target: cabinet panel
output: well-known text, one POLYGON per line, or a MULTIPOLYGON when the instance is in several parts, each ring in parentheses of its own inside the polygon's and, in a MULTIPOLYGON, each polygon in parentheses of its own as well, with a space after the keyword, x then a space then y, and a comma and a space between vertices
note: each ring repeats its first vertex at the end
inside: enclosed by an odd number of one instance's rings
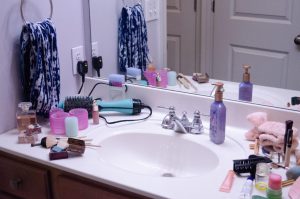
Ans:
POLYGON ((92 183, 88 181, 63 175, 59 175, 55 177, 55 182, 53 185, 55 191, 54 191, 57 199, 63 199, 67 198, 78 199, 86 198, 91 199, 131 199, 144 198, 143 196, 139 197, 132 194, 124 191, 116 190, 115 189, 111 187, 109 188, 100 186, 97 184, 92 183))
POLYGON ((13 195, 19 197, 31 199, 37 198, 38 199, 47 199, 49 194, 48 186, 49 187, 47 171, 39 168, 33 167, 29 165, 0 156, 0 189, 3 191, 13 195))

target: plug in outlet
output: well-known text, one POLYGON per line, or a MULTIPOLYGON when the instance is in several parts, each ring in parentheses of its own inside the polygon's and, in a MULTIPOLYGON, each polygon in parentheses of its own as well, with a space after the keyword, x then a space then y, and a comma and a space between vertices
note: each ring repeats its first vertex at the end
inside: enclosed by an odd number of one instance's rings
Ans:
POLYGON ((73 71, 73 75, 77 75, 78 74, 77 69, 77 65, 78 61, 83 61, 84 59, 84 47, 82 46, 77 46, 79 47, 72 48, 72 61, 73 71))
POLYGON ((98 42, 93 42, 92 45, 92 56, 95 57, 99 56, 99 51, 98 48, 99 50, 98 46, 98 42))

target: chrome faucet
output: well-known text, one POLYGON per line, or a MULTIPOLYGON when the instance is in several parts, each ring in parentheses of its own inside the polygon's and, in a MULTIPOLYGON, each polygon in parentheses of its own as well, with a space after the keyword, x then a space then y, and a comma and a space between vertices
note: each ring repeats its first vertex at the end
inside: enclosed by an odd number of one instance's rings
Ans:
POLYGON ((200 115, 200 111, 195 111, 194 116, 193 122, 189 122, 186 111, 185 113, 184 111, 183 114, 182 118, 177 117, 175 111, 175 107, 170 107, 169 109, 169 113, 165 116, 162 122, 161 126, 166 129, 171 129, 177 132, 182 133, 200 134, 203 133, 203 127, 200 115))

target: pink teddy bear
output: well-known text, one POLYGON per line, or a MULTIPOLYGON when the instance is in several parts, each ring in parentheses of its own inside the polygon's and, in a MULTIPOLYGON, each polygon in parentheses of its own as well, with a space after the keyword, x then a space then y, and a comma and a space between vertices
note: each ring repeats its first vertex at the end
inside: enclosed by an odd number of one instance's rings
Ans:
MULTIPOLYGON (((268 121, 267 114, 268 113, 262 112, 257 112, 247 115, 247 119, 254 127, 245 134, 245 138, 250 141, 254 141, 258 138, 261 146, 270 151, 274 151, 277 152, 282 153, 284 149, 285 124, 280 122, 268 121)), ((295 128, 293 128, 293 135, 292 152, 293 150, 294 152, 298 145, 298 130, 295 128)))

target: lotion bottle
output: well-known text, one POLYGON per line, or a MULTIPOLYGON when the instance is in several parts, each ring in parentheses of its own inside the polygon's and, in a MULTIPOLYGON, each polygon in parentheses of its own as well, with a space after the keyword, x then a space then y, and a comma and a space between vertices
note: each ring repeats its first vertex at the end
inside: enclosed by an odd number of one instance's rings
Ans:
POLYGON ((223 91, 224 93, 223 85, 225 85, 221 82, 216 82, 218 83, 212 84, 216 86, 215 100, 212 104, 210 108, 210 139, 213 143, 217 144, 221 144, 225 141, 225 137, 226 117, 226 108, 223 102, 223 91))
POLYGON ((253 85, 250 81, 250 76, 249 69, 252 67, 248 65, 243 65, 244 71, 243 77, 243 81, 239 84, 239 100, 246 101, 252 102, 253 85))

